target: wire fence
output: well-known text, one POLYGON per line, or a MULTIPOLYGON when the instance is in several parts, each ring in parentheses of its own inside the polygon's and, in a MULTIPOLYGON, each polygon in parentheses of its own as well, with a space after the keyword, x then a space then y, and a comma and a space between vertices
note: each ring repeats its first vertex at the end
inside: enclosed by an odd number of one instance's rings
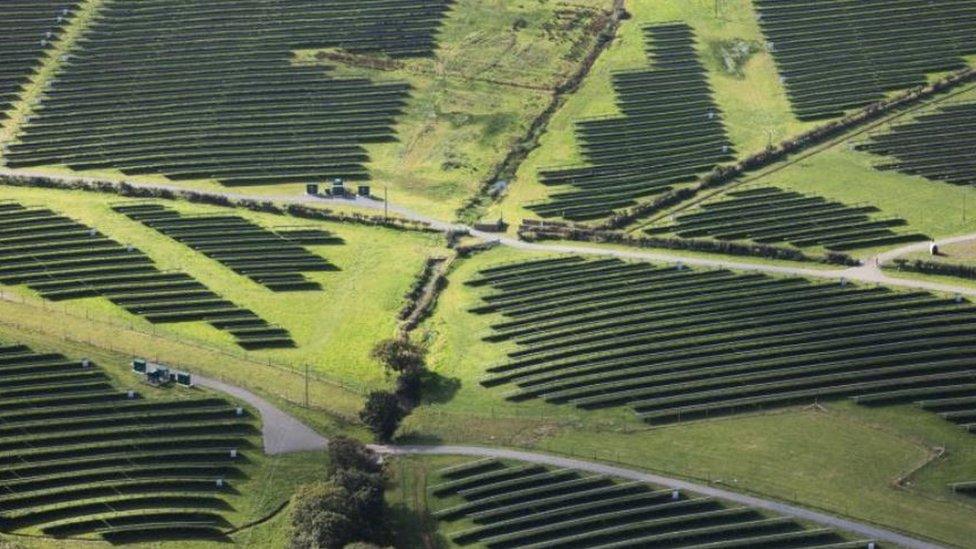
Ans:
MULTIPOLYGON (((275 370, 279 372, 309 380, 334 386, 364 397, 373 388, 368 385, 325 375, 311 364, 304 361, 285 361, 278 358, 274 359, 244 350, 235 350, 171 331, 158 328, 154 325, 145 326, 133 321, 126 321, 108 318, 102 313, 74 304, 52 302, 0 289, 0 300, 37 309, 43 316, 38 318, 47 318, 49 312, 78 320, 110 330, 134 332, 148 338, 162 342, 175 343, 245 363, 275 370)), ((93 345, 92 339, 79 339, 65 328, 53 322, 48 330, 38 330, 36 327, 0 318, 0 323, 23 330, 50 335, 57 335, 63 340, 83 344, 93 345)), ((116 348, 110 344, 102 344, 98 347, 108 347, 109 351, 127 353, 126 349, 116 348)), ((183 365, 168 361, 170 366, 177 368, 193 369, 192 365, 183 365)))

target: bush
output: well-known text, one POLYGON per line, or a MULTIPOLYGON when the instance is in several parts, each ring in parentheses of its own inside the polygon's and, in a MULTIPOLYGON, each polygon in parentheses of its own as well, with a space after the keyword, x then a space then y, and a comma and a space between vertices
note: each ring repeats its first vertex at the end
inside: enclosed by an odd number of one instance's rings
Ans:
POLYGON ((932 275, 956 277, 970 279, 976 279, 976 267, 972 266, 956 264, 942 263, 920 260, 909 261, 904 259, 895 259, 894 262, 898 270, 902 270, 932 275))
POLYGON ((411 409, 416 407, 421 401, 423 390, 423 379, 424 375, 422 371, 409 371, 401 374, 397 379, 395 393, 400 400, 402 406, 406 409, 411 409))
POLYGON ((378 343, 370 353, 373 358, 383 364, 387 371, 400 374, 408 372, 418 372, 424 370, 425 350, 419 346, 405 339, 387 339, 378 343))
POLYGON ((372 530, 374 526, 368 519, 372 517, 381 517, 384 513, 384 481, 382 475, 378 473, 371 473, 350 469, 338 470, 332 478, 332 482, 343 489, 348 496, 347 503, 347 513, 351 516, 361 518, 359 530, 365 533, 364 538, 370 539, 374 538, 372 530))
POLYGON ((376 454, 359 441, 345 436, 338 436, 329 440, 328 451, 330 459, 329 474, 333 475, 340 470, 356 470, 371 473, 381 473, 381 467, 377 458, 376 454))

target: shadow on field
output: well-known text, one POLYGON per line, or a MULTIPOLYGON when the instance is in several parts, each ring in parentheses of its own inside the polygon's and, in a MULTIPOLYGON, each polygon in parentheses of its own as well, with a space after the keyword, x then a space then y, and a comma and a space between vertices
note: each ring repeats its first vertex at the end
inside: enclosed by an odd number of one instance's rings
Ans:
POLYGON ((451 378, 443 376, 436 372, 428 371, 424 373, 423 382, 424 387, 422 401, 425 404, 441 404, 446 403, 452 400, 461 386, 461 382, 459 378, 451 378))

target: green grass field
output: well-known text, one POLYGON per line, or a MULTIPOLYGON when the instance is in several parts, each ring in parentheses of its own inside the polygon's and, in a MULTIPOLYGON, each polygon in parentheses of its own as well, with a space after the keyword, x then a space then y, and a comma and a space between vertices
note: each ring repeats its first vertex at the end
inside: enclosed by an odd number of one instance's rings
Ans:
MULTIPOLYGON (((301 368, 307 363, 314 372, 333 379, 341 379, 366 387, 383 382, 383 375, 368 359, 368 351, 376 341, 392 336, 396 327, 395 313, 403 306, 402 297, 422 268, 427 256, 440 252, 444 240, 440 235, 408 232, 350 224, 310 222, 287 217, 234 211, 267 227, 301 226, 320 227, 344 238, 344 245, 310 246, 310 250, 327 258, 340 269, 334 272, 309 273, 308 278, 321 283, 324 291, 276 293, 140 223, 112 211, 105 197, 87 193, 7 188, 2 196, 29 205, 43 205, 95 228, 122 243, 131 244, 147 253, 160 269, 182 269, 230 301, 251 309, 269 322, 288 329, 297 344, 297 348, 254 351, 247 354, 254 360, 268 360, 301 368)), ((56 307, 70 314, 133 327, 145 332, 166 332, 171 339, 201 343, 241 354, 230 335, 203 323, 183 323, 155 326, 101 298, 59 302, 56 307)), ((227 214, 226 209, 176 202, 171 205, 186 213, 207 214, 227 214)), ((22 295, 32 293, 24 288, 15 287, 4 290, 22 295)))
POLYGON ((714 0, 689 0, 681 2, 658 0, 638 0, 625 4, 632 17, 623 23, 614 42, 603 54, 580 89, 553 118, 539 148, 532 152, 522 165, 505 199, 486 214, 485 219, 495 219, 500 215, 512 220, 537 216, 520 207, 526 203, 546 198, 549 189, 538 183, 537 173, 540 168, 578 163, 582 160, 573 130, 574 121, 584 118, 618 114, 610 78, 612 71, 644 68, 648 65, 642 31, 645 25, 681 20, 692 26, 698 39, 699 51, 718 105, 722 109, 726 127, 735 149, 742 155, 763 149, 769 140, 776 142, 814 126, 796 120, 791 112, 770 54, 760 47, 741 67, 739 75, 726 69, 721 56, 722 48, 736 39, 760 45, 763 41, 750 0, 726 0, 720 2, 717 17, 714 0))
POLYGON ((430 345, 432 367, 451 387, 434 402, 416 411, 406 422, 405 441, 458 443, 471 442, 528 448, 619 463, 683 477, 703 480, 880 524, 957 545, 965 545, 976 518, 976 505, 946 491, 946 484, 976 466, 976 440, 944 420, 910 406, 870 409, 843 401, 826 402, 819 408, 801 407, 651 428, 637 420, 631 413, 617 409, 589 411, 531 400, 515 403, 503 400, 504 387, 485 388, 477 384, 488 366, 503 363, 509 343, 485 344, 480 341, 494 317, 467 313, 486 289, 465 286, 461 283, 486 266, 527 259, 526 254, 498 248, 457 265, 435 315, 422 326, 420 332, 430 345), (922 469, 901 489, 891 483, 926 459, 935 446, 949 447, 946 457, 922 469))
POLYGON ((376 185, 389 185, 391 201, 443 219, 453 219, 455 210, 469 198, 548 104, 554 89, 571 75, 592 46, 610 0, 586 0, 567 3, 550 0, 527 2, 461 0, 454 5, 439 35, 436 58, 408 62, 406 68, 370 76, 409 81, 414 88, 410 102, 397 127, 399 142, 370 146, 371 168, 376 185))

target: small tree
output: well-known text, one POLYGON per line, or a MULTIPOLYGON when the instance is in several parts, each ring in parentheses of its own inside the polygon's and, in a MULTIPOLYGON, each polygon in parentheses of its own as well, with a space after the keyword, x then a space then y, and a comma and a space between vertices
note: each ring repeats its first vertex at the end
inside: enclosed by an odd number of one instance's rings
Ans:
POLYGON ((425 350, 406 339, 388 339, 379 342, 370 353, 373 358, 383 364, 387 371, 399 374, 407 372, 419 372, 425 368, 425 350))
POLYGON ((365 423, 381 442, 389 442, 406 414, 400 404, 400 400, 395 394, 384 391, 376 391, 369 394, 364 407, 360 414, 360 419, 365 423))

